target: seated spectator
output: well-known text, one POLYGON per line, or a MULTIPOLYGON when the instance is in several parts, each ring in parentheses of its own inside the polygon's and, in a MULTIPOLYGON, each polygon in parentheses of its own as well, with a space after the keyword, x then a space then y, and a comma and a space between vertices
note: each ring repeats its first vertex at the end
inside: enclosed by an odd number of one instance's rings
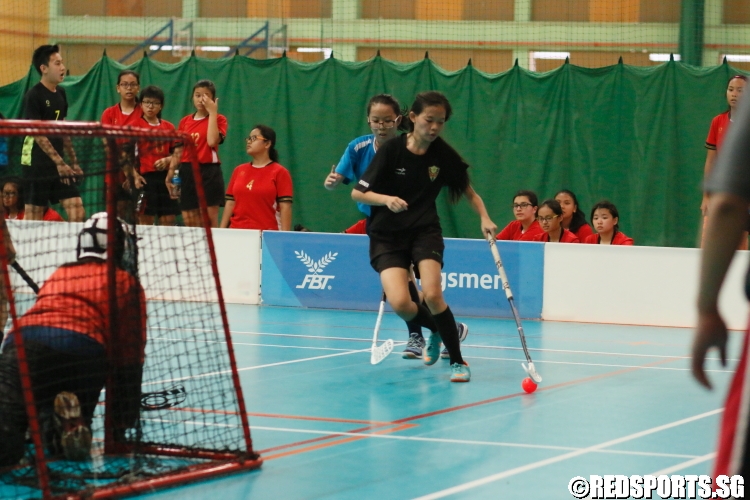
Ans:
POLYGON ((559 203, 563 211, 561 223, 562 227, 569 230, 577 236, 580 241, 593 234, 593 230, 586 220, 585 215, 580 208, 575 194, 571 190, 563 189, 558 192, 555 196, 555 200, 559 203))
POLYGON ((539 206, 537 219, 543 231, 542 233, 533 235, 527 234, 522 237, 521 241, 555 242, 566 243, 581 243, 576 235, 569 230, 563 228, 561 223, 563 214, 563 211, 559 203, 555 199, 550 199, 545 201, 539 206))
POLYGON ((588 244, 617 245, 634 245, 633 239, 619 231, 619 213, 615 205, 608 201, 604 200, 594 205, 591 214, 591 220, 595 227, 597 234, 590 235, 582 242, 588 244))
POLYGON ((516 220, 509 223, 496 237, 497 240, 521 240, 524 235, 531 235, 544 233, 536 219, 538 207, 538 200, 537 195, 532 191, 522 190, 517 192, 514 197, 512 206, 514 215, 516 220))
POLYGON ((246 141, 246 151, 252 158, 252 162, 238 165, 232 174, 226 193, 226 203, 220 227, 227 228, 292 231, 292 181, 289 171, 278 163, 278 153, 275 148, 276 132, 266 125, 255 125, 246 141))
MULTIPOLYGON (((3 181, 2 186, 2 196, 4 215, 4 219, 19 220, 24 219, 24 210, 25 204, 21 179, 15 178, 10 178, 3 181)), ((50 207, 45 207, 42 220, 47 221, 64 221, 60 214, 50 207)))

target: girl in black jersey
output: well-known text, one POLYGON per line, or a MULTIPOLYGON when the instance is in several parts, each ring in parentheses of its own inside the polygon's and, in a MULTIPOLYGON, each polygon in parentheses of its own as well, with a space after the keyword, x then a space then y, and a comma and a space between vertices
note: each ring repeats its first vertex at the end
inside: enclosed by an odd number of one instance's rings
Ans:
POLYGON ((431 91, 418 94, 410 110, 411 132, 391 140, 382 145, 352 193, 353 200, 372 206, 369 228, 371 265, 380 275, 382 285, 391 306, 400 317, 408 321, 415 320, 433 332, 423 353, 423 362, 428 365, 434 364, 440 356, 441 339, 449 351, 453 382, 469 382, 470 369, 461 356, 458 332, 453 314, 443 298, 441 283, 444 243, 435 201, 443 186, 448 186, 451 200, 455 203, 464 195, 474 211, 481 217, 481 232, 495 234, 497 227, 490 219, 481 198, 471 187, 467 171, 468 166, 456 151, 439 136, 451 113, 450 102, 440 92, 431 91), (419 270, 426 307, 413 301, 410 296, 408 286, 408 270, 412 262, 419 270))

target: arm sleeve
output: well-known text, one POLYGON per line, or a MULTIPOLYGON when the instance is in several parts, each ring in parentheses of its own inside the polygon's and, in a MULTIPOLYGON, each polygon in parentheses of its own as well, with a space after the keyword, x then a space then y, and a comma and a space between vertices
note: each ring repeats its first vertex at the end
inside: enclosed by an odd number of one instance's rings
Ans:
POLYGON ((394 164, 396 149, 399 145, 399 140, 394 139, 385 143, 376 153, 367 169, 361 177, 354 189, 363 192, 373 191, 382 194, 380 190, 384 183, 387 182, 387 167, 394 164))
POLYGON ((352 181, 356 181, 357 179, 354 168, 356 164, 356 159, 351 142, 347 147, 338 164, 335 170, 335 172, 343 176, 343 183, 348 184, 352 181))
POLYGON ((712 193, 724 193, 737 195, 750 202, 750 99, 743 99, 740 104, 736 120, 729 129, 725 138, 715 166, 710 174, 705 186, 706 191, 712 193))
POLYGON ((705 144, 706 149, 717 150, 718 134, 718 117, 715 117, 712 121, 710 126, 708 135, 705 144))
POLYGON ((217 117, 217 124, 219 132, 220 137, 219 144, 223 144, 227 134, 228 126, 227 118, 223 115, 219 114, 217 117))
POLYGON ((291 175, 287 169, 282 166, 277 173, 276 177, 277 187, 277 201, 282 202, 291 202, 293 195, 293 187, 291 175))

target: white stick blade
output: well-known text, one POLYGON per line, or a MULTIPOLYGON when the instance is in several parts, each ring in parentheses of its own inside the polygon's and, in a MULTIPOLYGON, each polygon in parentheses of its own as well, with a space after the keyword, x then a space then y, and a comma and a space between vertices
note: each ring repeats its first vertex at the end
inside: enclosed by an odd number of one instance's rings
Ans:
POLYGON ((394 343, 392 339, 387 339, 381 346, 372 348, 370 364, 375 365, 380 363, 394 350, 394 343))
POLYGON ((534 364, 530 362, 528 366, 522 362, 522 366, 524 370, 532 379, 537 384, 542 382, 542 378, 535 369, 534 364))

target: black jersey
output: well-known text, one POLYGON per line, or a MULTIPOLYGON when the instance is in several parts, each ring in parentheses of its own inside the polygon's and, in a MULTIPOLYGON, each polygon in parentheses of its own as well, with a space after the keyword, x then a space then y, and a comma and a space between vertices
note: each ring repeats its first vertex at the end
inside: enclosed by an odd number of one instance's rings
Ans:
POLYGON ((462 192, 469 186, 468 165, 452 147, 439 137, 430 145, 425 154, 418 156, 407 149, 407 133, 387 142, 380 147, 369 166, 355 188, 362 192, 371 191, 380 194, 399 197, 408 204, 408 210, 396 214, 384 206, 373 206, 369 230, 377 232, 389 232, 426 226, 440 223, 435 200, 444 186, 462 192))
MULTIPOLYGON (((46 120, 55 121, 65 119, 68 109, 68 105, 65 90, 58 85, 55 92, 51 92, 40 82, 29 90, 24 97, 23 110, 23 118, 31 120, 46 120)), ((32 136, 27 136, 24 141, 21 165, 55 165, 54 161, 37 145, 32 136)), ((47 137, 52 145, 61 157, 63 156, 63 139, 59 137, 47 137)))

